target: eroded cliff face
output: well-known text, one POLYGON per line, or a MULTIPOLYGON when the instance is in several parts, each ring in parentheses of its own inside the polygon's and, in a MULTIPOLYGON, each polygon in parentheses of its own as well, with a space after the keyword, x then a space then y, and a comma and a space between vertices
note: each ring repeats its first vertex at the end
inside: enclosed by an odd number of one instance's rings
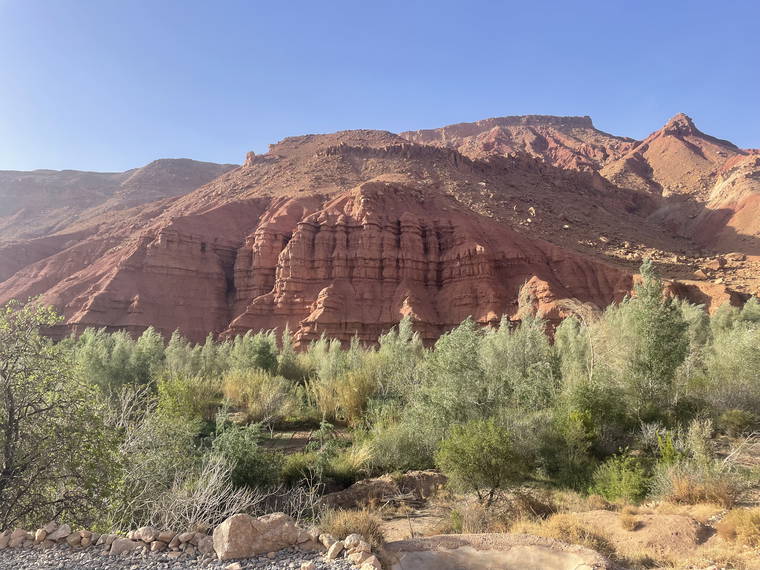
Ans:
POLYGON ((505 227, 467 211, 439 195, 395 182, 369 181, 329 201, 316 211, 312 200, 292 199, 277 208, 238 252, 235 275, 235 289, 238 308, 248 299, 247 304, 232 321, 226 334, 239 334, 245 331, 288 326, 302 344, 323 334, 347 340, 355 335, 365 341, 372 341, 409 314, 426 340, 431 341, 469 316, 482 323, 496 322, 504 314, 515 316, 518 289, 527 281, 534 291, 540 309, 551 317, 561 314, 556 300, 571 297, 603 306, 621 298, 631 287, 630 274, 601 264, 590 263, 546 243, 527 240, 505 227))

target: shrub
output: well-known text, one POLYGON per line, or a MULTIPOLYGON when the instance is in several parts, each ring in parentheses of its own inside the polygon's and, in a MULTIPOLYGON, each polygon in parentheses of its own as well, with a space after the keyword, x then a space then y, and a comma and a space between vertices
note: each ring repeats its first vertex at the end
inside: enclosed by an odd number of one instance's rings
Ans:
POLYGON ((758 425, 759 419, 757 415, 741 409, 732 409, 724 412, 720 415, 718 422, 718 427, 728 435, 734 437, 745 434, 758 425))
POLYGON ((629 455, 618 455, 610 458, 594 471, 592 491, 601 495, 608 500, 612 501, 622 499, 632 502, 638 502, 647 494, 648 486, 648 479, 645 470, 638 459, 629 455))
POLYGON ((382 529, 382 520, 374 513, 368 510, 328 510, 320 517, 319 526, 323 532, 330 534, 340 541, 351 534, 357 533, 363 536, 373 548, 379 548, 384 544, 385 538, 382 529))
POLYGON ((527 470, 523 457, 516 453, 509 432, 496 424, 493 420, 475 420, 463 425, 456 425, 452 427, 449 437, 442 442, 436 455, 436 462, 443 472, 449 477, 450 483, 457 487, 474 491, 478 496, 479 500, 489 506, 493 501, 496 491, 523 479, 527 470))
POLYGON ((158 393, 158 405, 160 410, 171 415, 206 421, 212 421, 221 402, 220 382, 204 378, 200 376, 188 376, 181 374, 164 374, 157 383, 158 393))
POLYGON ((735 509, 729 512, 717 525, 717 530, 720 536, 727 540, 735 541, 741 544, 753 547, 760 547, 760 508, 749 508, 735 509))
POLYGON ((217 434, 212 443, 213 452, 225 458, 232 465, 231 480, 236 487, 246 487, 255 488, 268 486, 276 482, 281 468, 281 456, 264 450, 259 445, 261 438, 261 427, 256 424, 245 426, 240 426, 229 423, 223 417, 218 420, 217 434))
POLYGON ((284 456, 280 473, 280 479, 286 486, 293 486, 298 484, 305 480, 311 480, 316 476, 318 459, 318 454, 315 452, 299 452, 284 456))
POLYGON ((249 422, 272 423, 287 415, 295 408, 295 404, 290 382, 280 376, 274 376, 261 369, 246 370, 234 369, 225 374, 222 381, 222 390, 225 397, 233 407, 244 412, 249 422))
POLYGON ((639 524, 638 518, 636 517, 634 513, 621 513, 619 519, 622 528, 628 531, 634 531, 638 528, 639 524))
POLYGON ((681 504, 716 503, 721 505, 725 508, 729 508, 736 504, 745 491, 745 485, 741 478, 735 473, 721 469, 720 464, 715 462, 703 463, 690 460, 670 465, 661 465, 656 469, 653 479, 653 493, 664 500, 681 504))

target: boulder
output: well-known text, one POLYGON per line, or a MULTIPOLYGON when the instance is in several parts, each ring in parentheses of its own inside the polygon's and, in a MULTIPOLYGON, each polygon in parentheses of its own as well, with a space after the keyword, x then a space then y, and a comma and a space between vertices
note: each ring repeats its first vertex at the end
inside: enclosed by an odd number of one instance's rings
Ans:
POLYGON ((134 534, 132 538, 135 540, 140 540, 146 543, 150 543, 158 538, 159 532, 154 528, 149 526, 145 526, 139 528, 134 534))
POLYGON ((33 536, 30 537, 30 533, 22 529, 16 529, 11 533, 8 545, 11 548, 15 548, 21 546, 24 542, 30 538, 33 538, 33 536))
POLYGON ((44 528, 41 528, 36 531, 35 536, 35 543, 39 544, 43 542, 46 538, 48 533, 47 532, 44 528))
POLYGON ((161 552, 167 549, 168 547, 167 543, 160 541, 155 541, 150 544, 150 551, 153 552, 161 552))
POLYGON ((179 542, 184 543, 190 542, 193 538, 195 534, 196 533, 190 532, 186 532, 178 535, 178 538, 179 542))
POLYGON ((116 538, 112 543, 110 548, 109 555, 114 556, 133 551, 142 546, 141 542, 134 541, 127 538, 116 538))
POLYGON ((172 541, 176 535, 177 536, 175 532, 171 531, 161 531, 158 535, 158 540, 159 540, 168 544, 168 543, 173 542, 172 541))
POLYGON ((11 531, 7 530, 6 530, 1 533, 0 534, 0 550, 7 548, 10 540, 11 535, 11 531))
POLYGON ((221 561, 239 558, 246 558, 270 552, 276 552, 285 548, 310 542, 312 538, 308 532, 298 527, 293 519, 283 513, 275 513, 256 518, 243 514, 235 515, 227 519, 214 530, 213 537, 214 550, 221 561))
POLYGON ((72 531, 70 526, 67 524, 63 524, 54 531, 47 536, 47 539, 53 541, 59 541, 64 539, 70 535, 72 531))
POLYGON ((42 527, 46 532, 47 534, 51 534, 57 530, 59 526, 57 522, 53 521, 52 521, 48 523, 43 527, 42 527))
POLYGON ((71 547, 78 546, 81 544, 82 538, 79 533, 72 533, 67 536, 65 540, 67 544, 71 547))

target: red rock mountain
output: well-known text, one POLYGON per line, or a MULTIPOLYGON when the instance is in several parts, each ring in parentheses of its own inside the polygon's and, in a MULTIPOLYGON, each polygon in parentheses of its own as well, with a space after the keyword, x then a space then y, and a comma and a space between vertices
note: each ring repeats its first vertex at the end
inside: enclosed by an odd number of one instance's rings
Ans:
MULTIPOLYGON (((602 307, 630 292, 633 272, 644 254, 655 258, 678 292, 710 304, 741 298, 725 285, 733 279, 735 288, 751 288, 755 260, 736 261, 740 256, 694 280, 693 271, 709 261, 704 250, 721 247, 724 233, 733 229, 757 193, 758 155, 700 133, 688 118, 680 115, 642 142, 596 131, 588 117, 504 117, 399 135, 380 131, 355 131, 287 138, 259 157, 250 152, 242 167, 217 166, 219 177, 188 192, 157 175, 147 185, 134 184, 135 172, 118 183, 171 197, 147 203, 129 203, 124 195, 92 198, 84 184, 66 183, 65 194, 79 197, 74 223, 58 221, 31 238, 0 244, 0 301, 40 295, 65 313, 67 331, 102 325, 137 332, 152 324, 168 335, 175 329, 198 341, 209 332, 230 334, 288 326, 302 343, 324 334, 346 340, 355 334, 370 342, 408 313, 428 341, 472 314, 481 323, 516 314, 518 289, 527 281, 541 309, 551 317, 563 314, 563 300, 572 299, 602 307), (723 225, 711 215, 731 210, 723 225), (700 237, 704 227, 710 227, 710 238, 700 237)), ((41 229, 46 218, 38 207, 36 215, 41 229)), ((743 224, 741 232, 754 232, 751 222, 743 224)), ((0 194, 6 188, 0 173, 0 194)))

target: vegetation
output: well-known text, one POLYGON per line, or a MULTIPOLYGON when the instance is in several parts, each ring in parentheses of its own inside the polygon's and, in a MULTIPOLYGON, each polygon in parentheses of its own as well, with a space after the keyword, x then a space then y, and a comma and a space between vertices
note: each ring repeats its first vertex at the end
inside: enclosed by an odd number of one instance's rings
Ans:
MULTIPOLYGON (((262 332, 193 344, 176 332, 167 340, 150 327, 136 340, 125 333, 91 329, 55 344, 39 332, 58 321, 49 309, 12 302, 0 312, 0 388, 4 393, 0 418, 0 525, 30 524, 54 518, 113 529, 149 523, 209 526, 235 510, 254 512, 273 507, 312 517, 315 495, 347 486, 361 477, 438 467, 450 478, 452 488, 475 493, 482 503, 451 511, 454 528, 477 527, 486 507, 496 512, 495 500, 523 484, 592 493, 588 504, 661 498, 680 505, 707 500, 731 508, 744 492, 747 474, 714 452, 715 434, 739 437, 756 429, 760 415, 759 365, 760 303, 752 299, 744 308, 723 307, 710 317, 701 307, 671 299, 647 262, 633 296, 600 312, 578 303, 567 303, 571 315, 554 328, 541 317, 527 292, 521 293, 518 319, 503 318, 497 326, 484 328, 469 318, 426 349, 408 317, 371 347, 322 338, 297 351, 290 333, 262 332), (288 454, 275 451, 274 431, 311 431, 309 446, 288 454)), ((558 537, 580 533, 573 521, 558 514, 541 524, 542 533, 558 537)), ((487 516, 507 528, 519 502, 512 496, 505 517, 487 516)), ((325 520, 334 525, 348 514, 332 513, 325 520)), ((577 540, 597 543, 591 535, 577 540)))

